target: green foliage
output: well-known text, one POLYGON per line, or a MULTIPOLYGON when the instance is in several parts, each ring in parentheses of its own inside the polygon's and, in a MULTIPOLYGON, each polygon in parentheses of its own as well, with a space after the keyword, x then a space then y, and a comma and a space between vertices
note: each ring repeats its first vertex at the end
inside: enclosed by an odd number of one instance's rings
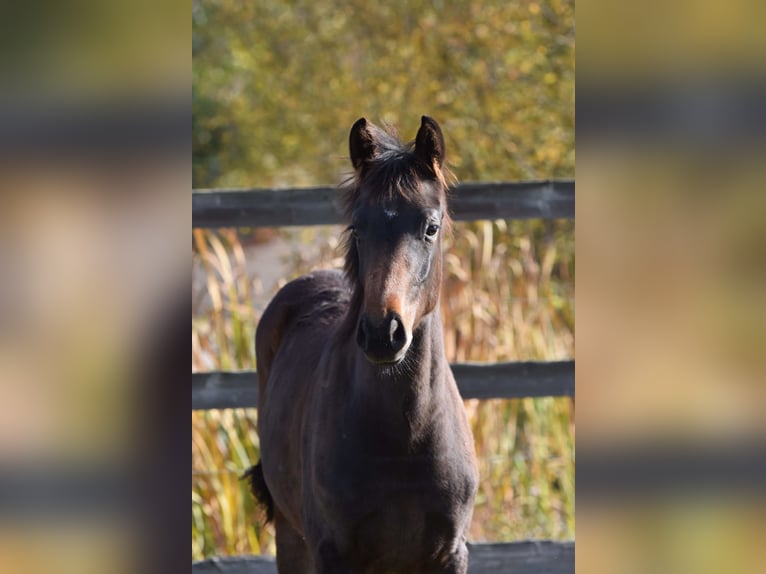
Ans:
POLYGON ((287 186, 335 183, 348 171, 346 142, 349 127, 359 116, 400 126, 405 138, 413 137, 421 114, 433 115, 443 126, 453 169, 461 180, 509 180, 574 176, 574 2, 553 0, 547 3, 502 1, 476 3, 426 0, 374 3, 358 0, 319 2, 309 0, 244 2, 236 0, 195 2, 193 9, 194 186, 287 186))

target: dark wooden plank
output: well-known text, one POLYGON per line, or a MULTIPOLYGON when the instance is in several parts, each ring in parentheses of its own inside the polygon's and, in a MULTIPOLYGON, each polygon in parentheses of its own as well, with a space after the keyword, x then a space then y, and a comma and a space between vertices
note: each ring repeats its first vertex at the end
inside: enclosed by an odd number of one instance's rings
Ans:
POLYGON ((212 372, 192 373, 192 410, 198 410, 233 408, 256 408, 258 404, 258 387, 256 371, 240 371, 236 372, 212 372))
MULTIPOLYGON (((462 396, 467 399, 514 398, 557 396, 573 396, 575 387, 574 377, 575 371, 574 361, 556 361, 552 362, 514 362, 487 364, 477 363, 460 363, 451 365, 462 396)), ((192 373, 192 410, 224 408, 248 408, 257 407, 258 390, 255 370, 234 372, 214 372, 192 373)))
POLYGON ((469 544, 469 574, 573 574, 575 570, 575 542, 559 542, 540 540, 533 540, 511 543, 479 544, 469 544))
MULTIPOLYGON (((557 542, 540 540, 508 543, 482 544, 469 544, 469 574, 572 574, 575 570, 575 542, 557 542)), ((241 556, 210 559, 192 563, 192 574, 276 574, 276 568, 273 559, 259 556, 241 556)))
POLYGON ((549 180, 543 181, 486 183, 482 182, 459 184, 450 194, 450 210, 455 220, 464 221, 486 219, 552 219, 575 218, 575 182, 571 180, 549 180))
MULTIPOLYGON (((264 227, 331 224, 342 223, 342 216, 339 201, 340 192, 337 187, 322 186, 309 188, 287 189, 221 189, 195 190, 192 194, 192 227, 208 228, 225 227, 264 227)), ((450 193, 450 210, 455 220, 499 219, 537 219, 574 218, 575 181, 571 180, 546 180, 542 181, 489 183, 483 182, 458 184, 450 193)))
POLYGON ((192 227, 212 228, 221 227, 265 227, 332 224, 341 222, 341 211, 339 207, 339 192, 336 187, 318 187, 290 189, 197 190, 192 193, 192 227))
POLYGON ((545 362, 529 361, 527 362, 511 362, 490 364, 472 363, 458 363, 451 366, 463 398, 489 399, 494 398, 517 398, 559 396, 573 396, 575 385, 575 370, 574 361, 557 361, 545 362))
POLYGON ((238 556, 236 557, 218 557, 192 563, 192 574, 277 574, 276 565, 274 559, 269 557, 255 556, 238 556))

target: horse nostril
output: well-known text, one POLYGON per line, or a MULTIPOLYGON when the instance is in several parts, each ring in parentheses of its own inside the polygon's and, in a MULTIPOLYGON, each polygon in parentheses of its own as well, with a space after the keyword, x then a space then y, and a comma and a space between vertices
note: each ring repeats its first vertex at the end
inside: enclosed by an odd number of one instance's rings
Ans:
POLYGON ((389 326, 389 337, 393 350, 397 351, 403 348, 407 340, 406 333, 401 317, 394 315, 391 319, 389 326))
POLYGON ((399 326, 399 321, 398 323, 397 319, 393 318, 390 323, 389 330, 389 337, 392 342, 395 338, 395 334, 399 326))
POLYGON ((361 318, 358 328, 356 340, 358 345, 363 351, 367 351, 368 347, 368 342, 369 340, 367 330, 367 319, 366 315, 361 318))

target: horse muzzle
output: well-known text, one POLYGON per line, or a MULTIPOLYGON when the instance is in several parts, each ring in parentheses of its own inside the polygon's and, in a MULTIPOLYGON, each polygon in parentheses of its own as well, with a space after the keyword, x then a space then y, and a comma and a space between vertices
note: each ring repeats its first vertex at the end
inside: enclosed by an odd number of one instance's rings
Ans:
POLYGON ((404 357, 411 341, 411 335, 405 327, 401 316, 395 312, 389 312, 382 321, 374 322, 365 312, 360 319, 357 331, 357 344, 371 363, 378 364, 394 364, 400 362, 404 357))

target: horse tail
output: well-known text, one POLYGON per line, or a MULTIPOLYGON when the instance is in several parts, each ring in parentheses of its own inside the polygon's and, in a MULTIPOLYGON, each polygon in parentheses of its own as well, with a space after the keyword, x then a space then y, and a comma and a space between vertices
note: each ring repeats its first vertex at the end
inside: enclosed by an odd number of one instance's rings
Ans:
POLYGON ((254 496, 259 504, 266 510, 266 523, 272 522, 274 515, 274 502, 271 494, 265 481, 261 461, 257 465, 253 466, 245 472, 241 479, 247 479, 249 483, 251 492, 254 496))

